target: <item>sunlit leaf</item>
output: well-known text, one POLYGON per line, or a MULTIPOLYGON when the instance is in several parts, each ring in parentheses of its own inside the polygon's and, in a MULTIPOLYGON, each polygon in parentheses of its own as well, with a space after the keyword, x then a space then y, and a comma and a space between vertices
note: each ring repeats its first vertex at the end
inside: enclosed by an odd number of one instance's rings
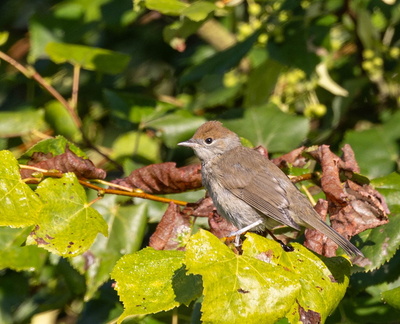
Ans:
POLYGON ((54 138, 50 138, 43 140, 39 142, 33 146, 21 157, 20 162, 22 163, 26 163, 28 158, 29 158, 36 152, 40 152, 44 154, 48 154, 49 153, 53 156, 64 154, 68 148, 70 150, 78 156, 86 159, 87 155, 79 148, 71 142, 64 137, 60 135, 54 138))
POLYGON ((78 181, 74 174, 68 173, 61 178, 48 178, 41 182, 37 188, 36 192, 44 202, 44 206, 41 211, 35 226, 28 240, 28 244, 36 244, 51 252, 58 254, 65 257, 70 257, 78 255, 86 251, 92 244, 97 235, 100 233, 107 237, 108 229, 107 224, 99 213, 87 203, 85 191, 78 181))
POLYGON ((393 307, 400 310, 400 287, 398 287, 384 292, 382 293, 382 297, 384 301, 393 307))
POLYGON ((211 2, 203 1, 196 1, 189 6, 182 10, 181 15, 184 16, 188 17, 190 20, 195 21, 200 21, 205 19, 212 12, 217 8, 215 4, 211 2))
POLYGON ((15 137, 24 135, 29 133, 35 130, 42 130, 45 128, 44 115, 44 111, 40 109, 39 110, 27 109, 22 110, 6 112, 4 111, 0 112, 0 137, 15 137))
POLYGON ((85 69, 106 73, 115 74, 122 72, 126 67, 129 62, 130 58, 128 55, 104 49, 72 44, 50 42, 46 47, 46 53, 50 56, 51 60, 58 64, 68 62, 73 65, 78 65, 85 69))
POLYGON ((0 157, 1 161, 0 166, 0 210, 2 211, 0 214, 0 226, 23 227, 35 224, 38 220, 42 206, 42 202, 36 194, 31 190, 29 186, 22 181, 21 178, 17 161, 11 152, 7 151, 0 151, 0 157))
POLYGON ((94 207, 104 218, 107 223, 110 230, 108 237, 98 235, 95 241, 88 251, 82 255, 69 259, 71 263, 81 274, 85 275, 87 289, 85 295, 86 299, 91 299, 101 285, 109 279, 111 271, 117 261, 122 255, 132 253, 140 248, 145 232, 147 224, 147 202, 136 205, 123 205, 124 201, 116 196, 108 195, 94 205, 94 207))
POLYGON ((145 0, 145 4, 148 9, 158 11, 163 14, 176 16, 181 14, 183 10, 189 6, 188 4, 182 1, 176 0, 145 0))
POLYGON ((347 287, 350 264, 346 259, 339 257, 324 261, 299 244, 293 244, 294 252, 284 252, 278 243, 253 234, 249 234, 243 246, 243 255, 238 255, 233 252, 213 235, 203 230, 191 237, 186 249, 186 263, 189 273, 202 275, 204 289, 203 293, 204 297, 202 308, 202 321, 209 323, 223 323, 243 321, 273 323, 283 317, 287 317, 291 323, 297 323, 300 319, 301 308, 306 312, 311 311, 319 315, 322 323, 343 297, 347 287))
POLYGON ((124 305, 125 310, 118 320, 120 324, 124 318, 131 315, 148 314, 171 309, 177 306, 181 303, 187 304, 201 293, 201 281, 198 276, 186 275, 186 271, 183 265, 184 257, 184 252, 180 251, 160 251, 150 248, 146 248, 138 252, 122 257, 117 263, 111 275, 116 282, 116 289, 124 305))
POLYGON ((50 125, 55 130, 57 134, 62 135, 74 141, 80 141, 82 136, 80 129, 75 123, 73 119, 64 106, 58 101, 53 100, 48 102, 45 106, 45 116, 46 120, 50 125))
POLYGON ((160 157, 160 144, 158 138, 151 137, 146 134, 142 132, 136 132, 132 131, 123 134, 116 139, 113 144, 113 152, 111 156, 114 159, 119 160, 126 157, 134 158, 147 161, 153 163, 157 163, 161 162, 160 157))
POLYGON ((7 41, 9 36, 9 32, 5 31, 1 32, 0 33, 0 46, 4 45, 7 41))

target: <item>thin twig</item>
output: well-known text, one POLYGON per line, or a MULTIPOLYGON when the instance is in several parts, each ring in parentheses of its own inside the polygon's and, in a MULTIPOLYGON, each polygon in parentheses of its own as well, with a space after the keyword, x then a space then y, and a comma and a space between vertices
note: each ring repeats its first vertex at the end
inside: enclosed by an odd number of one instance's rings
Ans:
POLYGON ((80 74, 81 66, 77 64, 74 65, 73 74, 72 94, 71 97, 71 105, 74 110, 78 109, 77 108, 78 99, 79 85, 80 74))
MULTIPOLYGON (((166 203, 172 202, 178 205, 182 206, 186 206, 187 202, 182 201, 173 199, 156 196, 139 191, 129 191, 113 189, 106 189, 88 182, 89 180, 78 179, 79 183, 83 186, 97 191, 99 195, 110 194, 114 194, 124 196, 134 197, 156 201, 166 203)), ((20 168, 34 170, 42 173, 42 178, 28 178, 23 181, 29 183, 38 183, 42 181, 44 177, 50 177, 61 178, 64 174, 60 172, 50 172, 47 170, 26 165, 20 165, 20 168)), ((115 184, 103 181, 104 184, 108 184, 111 186, 115 186, 115 184)))
POLYGON ((306 186, 302 185, 301 186, 302 190, 303 190, 308 198, 312 204, 313 206, 317 203, 316 202, 314 198, 311 194, 306 186))
POLYGON ((14 67, 26 76, 27 78, 35 80, 66 108, 68 112, 71 116, 76 126, 80 128, 82 124, 80 119, 73 108, 69 104, 55 88, 54 88, 37 73, 35 69, 31 66, 26 67, 21 64, 2 51, 0 51, 0 58, 12 65, 14 67))

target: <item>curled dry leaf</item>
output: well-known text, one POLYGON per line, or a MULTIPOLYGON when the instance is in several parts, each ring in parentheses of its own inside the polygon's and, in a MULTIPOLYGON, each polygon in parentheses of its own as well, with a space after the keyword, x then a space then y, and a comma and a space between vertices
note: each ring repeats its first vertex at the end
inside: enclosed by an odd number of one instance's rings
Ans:
MULTIPOLYGON (((323 234, 317 230, 309 228, 305 230, 305 235, 306 239, 304 245, 311 250, 321 255, 329 256, 333 256, 336 254, 336 250, 338 246, 331 240, 330 240, 323 234)), ((314 208, 321 216, 321 219, 325 221, 327 217, 328 209, 328 202, 323 199, 319 199, 317 203, 314 208)))
MULTIPOLYGON (((51 153, 46 154, 41 152, 34 152, 28 164, 28 165, 43 169, 50 170, 57 170, 63 173, 72 172, 79 178, 92 179, 104 179, 106 176, 106 172, 103 170, 95 167, 92 161, 88 159, 84 159, 78 156, 74 153, 67 147, 64 153, 53 157, 51 153)), ((21 169, 21 177, 26 178, 31 177, 34 170, 25 169, 21 169)))
POLYGON ((238 229, 218 214, 214 205, 212 201, 211 197, 207 196, 207 197, 202 199, 195 203, 191 203, 186 206, 183 210, 185 214, 197 217, 208 217, 208 221, 210 228, 210 232, 219 238, 227 237, 232 232, 236 231, 238 229))
POLYGON ((214 212, 209 218, 209 220, 210 232, 219 238, 229 237, 231 233, 237 231, 238 229, 215 211, 214 212))
POLYGON ((183 249, 186 241, 191 232, 191 226, 190 217, 186 215, 181 211, 179 206, 171 202, 168 207, 162 218, 155 231, 150 238, 149 245, 155 249, 160 250, 170 250, 183 249))
POLYGON ((199 188, 203 185, 201 183, 200 164, 191 165, 179 168, 176 167, 176 163, 170 162, 165 162, 167 163, 154 164, 134 170, 128 177, 121 179, 117 179, 111 182, 130 188, 138 188, 147 193, 154 194, 159 194, 178 193, 199 188))
POLYGON ((215 207, 210 196, 201 199, 195 203, 189 203, 184 207, 183 212, 185 214, 197 217, 211 217, 214 212, 215 212, 215 207))
POLYGON ((302 167, 307 163, 306 159, 302 154, 306 148, 303 146, 296 149, 295 149, 288 153, 276 158, 272 159, 271 161, 279 167, 281 168, 286 167, 290 164, 290 165, 301 168, 302 167))
MULTIPOLYGON (((340 171, 358 172, 359 168, 354 156, 354 154, 350 146, 345 146, 343 160, 330 151, 329 146, 323 145, 316 150, 310 153, 321 165, 323 174, 321 180, 321 186, 326 196, 328 204, 328 211, 330 215, 331 225, 337 232, 348 238, 357 234, 367 229, 373 228, 387 223, 389 211, 382 195, 370 186, 365 184, 360 185, 349 179, 345 180, 343 184, 340 179, 340 171)), ((317 252, 324 250, 324 254, 328 256, 334 255, 334 250, 329 246, 334 243, 330 242, 324 247, 317 247, 317 252)), ((313 231, 307 231, 306 236, 306 241, 311 240, 315 241, 313 231)), ((313 245, 315 244, 305 243, 313 245)))

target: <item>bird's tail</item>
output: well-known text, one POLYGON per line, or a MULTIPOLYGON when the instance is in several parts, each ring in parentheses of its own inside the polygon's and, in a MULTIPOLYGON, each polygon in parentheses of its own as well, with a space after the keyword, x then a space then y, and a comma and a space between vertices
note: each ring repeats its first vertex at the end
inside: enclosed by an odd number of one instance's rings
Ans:
POLYGON ((364 257, 363 253, 348 240, 341 235, 323 221, 319 218, 317 224, 313 224, 313 227, 325 235, 332 240, 342 248, 348 255, 364 257))

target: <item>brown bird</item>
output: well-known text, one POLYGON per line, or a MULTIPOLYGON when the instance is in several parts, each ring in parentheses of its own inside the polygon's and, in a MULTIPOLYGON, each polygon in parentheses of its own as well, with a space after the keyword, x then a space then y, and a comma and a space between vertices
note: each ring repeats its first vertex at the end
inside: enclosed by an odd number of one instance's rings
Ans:
POLYGON ((187 141, 179 143, 179 145, 191 147, 201 161, 202 167, 202 181, 217 209, 218 213, 238 228, 238 232, 230 233, 237 236, 249 230, 259 232, 271 229, 278 224, 283 224, 297 230, 302 226, 315 229, 327 236, 342 248, 347 254, 363 256, 362 252, 350 242, 321 220, 320 216, 314 209, 309 201, 276 165, 253 149, 242 146, 238 135, 226 128, 219 121, 210 121, 199 127, 192 138, 187 141))

